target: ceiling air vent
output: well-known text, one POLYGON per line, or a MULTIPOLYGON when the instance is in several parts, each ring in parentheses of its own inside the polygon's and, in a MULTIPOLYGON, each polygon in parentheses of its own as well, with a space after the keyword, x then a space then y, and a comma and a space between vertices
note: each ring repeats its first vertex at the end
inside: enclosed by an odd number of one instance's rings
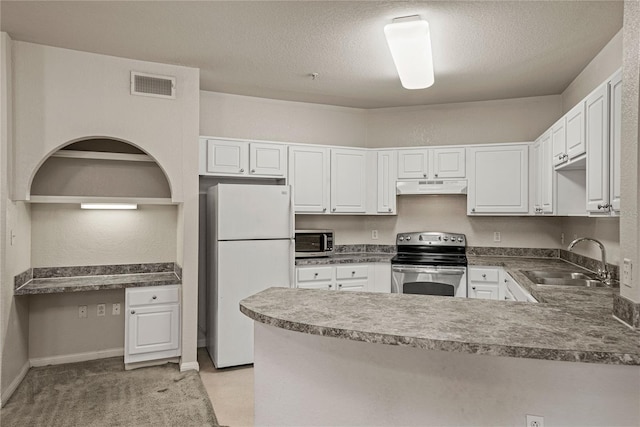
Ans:
POLYGON ((174 77, 154 75, 131 71, 131 94, 136 95, 156 97, 170 99, 175 99, 175 88, 176 80, 174 77))

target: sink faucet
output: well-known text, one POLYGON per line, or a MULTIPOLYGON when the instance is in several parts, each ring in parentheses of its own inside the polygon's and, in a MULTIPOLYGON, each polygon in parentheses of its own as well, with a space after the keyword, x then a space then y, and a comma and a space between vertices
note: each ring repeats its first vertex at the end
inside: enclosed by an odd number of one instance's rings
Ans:
POLYGON ((608 284, 610 283, 611 279, 611 274, 607 267, 606 260, 606 253, 604 245, 599 241, 595 239, 587 237, 581 237, 574 240, 569 244, 568 249, 570 251, 572 251, 576 244, 582 241, 590 241, 595 243, 599 246, 601 251, 602 267, 597 270, 597 275, 600 280, 608 284))

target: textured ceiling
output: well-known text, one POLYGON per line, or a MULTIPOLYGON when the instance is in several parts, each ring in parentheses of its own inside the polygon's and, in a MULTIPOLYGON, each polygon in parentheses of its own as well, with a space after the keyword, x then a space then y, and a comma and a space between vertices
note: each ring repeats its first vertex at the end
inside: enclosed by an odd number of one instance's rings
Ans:
POLYGON ((202 89, 236 94, 365 108, 401 106, 523 97, 561 93, 597 53, 622 27, 623 2, 619 1, 489 1, 459 2, 289 1, 285 2, 209 1, 192 2, 146 1, 111 2, 93 1, 4 1, 0 3, 1 28, 15 39, 48 45, 144 60, 200 67, 202 89), (430 23, 436 83, 428 89, 411 91, 401 88, 383 33, 383 27, 394 18, 418 13, 430 23), (310 73, 319 73, 319 79, 311 80, 310 73))

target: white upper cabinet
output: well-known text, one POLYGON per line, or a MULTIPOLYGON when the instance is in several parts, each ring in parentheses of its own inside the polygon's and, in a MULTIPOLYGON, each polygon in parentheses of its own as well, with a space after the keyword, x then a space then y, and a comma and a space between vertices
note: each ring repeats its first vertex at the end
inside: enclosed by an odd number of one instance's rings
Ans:
POLYGON ((235 141, 213 140, 209 139, 204 142, 205 151, 205 169, 200 171, 202 175, 216 174, 233 175, 247 175, 248 143, 243 141, 235 141))
POLYGON ((250 175, 254 175, 280 177, 286 176, 286 146, 277 144, 253 143, 249 144, 249 171, 250 175))
POLYGON ((586 126, 585 137, 587 149, 586 182, 586 208, 588 213, 609 213, 609 86, 607 82, 594 91, 585 101, 585 122, 586 126))
POLYGON ((289 146, 289 183, 293 186, 294 204, 294 208, 295 212, 306 213, 326 213, 329 208, 330 183, 329 152, 328 148, 309 145, 307 146, 289 146))
POLYGON ((569 160, 575 159, 579 156, 583 155, 586 151, 585 135, 584 116, 585 105, 584 101, 581 101, 565 115, 566 121, 566 151, 569 160))
POLYGON ((468 197, 467 202, 468 214, 528 214, 528 144, 506 145, 501 145, 470 147, 468 151, 468 197))
POLYGON ((202 138, 200 144, 200 175, 229 176, 240 176, 284 178, 287 170, 286 159, 286 148, 285 144, 269 143, 264 143, 236 140, 210 139, 202 138))
POLYGON ((622 107, 622 74, 620 70, 612 78, 609 84, 610 100, 610 151, 609 155, 610 159, 610 198, 611 210, 615 213, 619 213, 620 209, 621 179, 620 169, 621 159, 621 129, 622 107))
POLYGON ((465 178, 466 174, 466 149, 463 147, 452 147, 450 148, 445 147, 441 148, 435 148, 431 150, 430 157, 433 163, 433 178, 465 178))
POLYGON ((410 149, 398 149, 398 179, 426 178, 428 179, 447 178, 464 178, 466 173, 466 149, 463 147, 440 147, 436 148, 410 149))
POLYGON ((367 150, 359 149, 331 149, 331 213, 366 213, 367 175, 367 150))
POLYGON ((396 188, 397 166, 397 151, 387 150, 389 151, 377 151, 377 212, 382 214, 385 213, 396 213, 396 188))
POLYGON ((568 156, 566 148, 566 136, 565 117, 563 117, 551 127, 551 138, 552 150, 553 164, 558 165, 564 163, 568 160, 568 156))
POLYGON ((429 149, 400 149, 398 152, 398 178, 402 179, 419 178, 427 178, 429 171, 428 169, 429 149))

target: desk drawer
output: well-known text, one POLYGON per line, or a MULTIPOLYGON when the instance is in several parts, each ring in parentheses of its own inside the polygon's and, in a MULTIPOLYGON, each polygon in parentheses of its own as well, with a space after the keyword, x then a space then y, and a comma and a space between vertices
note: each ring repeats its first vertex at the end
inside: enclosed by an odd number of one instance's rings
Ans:
POLYGON ((475 282, 499 283, 498 282, 499 271, 496 269, 487 269, 473 268, 469 268, 468 274, 469 276, 469 280, 475 282))
POLYGON ((172 303, 178 303, 180 299, 179 286, 159 286, 157 287, 129 288, 126 289, 126 296, 127 306, 150 305, 154 305, 172 303))
POLYGON ((332 280, 332 273, 333 267, 301 267, 297 268, 297 282, 316 281, 328 281, 332 280))
POLYGON ((336 277, 338 280, 343 279, 357 279, 368 278, 368 265, 345 265, 336 267, 336 277))

